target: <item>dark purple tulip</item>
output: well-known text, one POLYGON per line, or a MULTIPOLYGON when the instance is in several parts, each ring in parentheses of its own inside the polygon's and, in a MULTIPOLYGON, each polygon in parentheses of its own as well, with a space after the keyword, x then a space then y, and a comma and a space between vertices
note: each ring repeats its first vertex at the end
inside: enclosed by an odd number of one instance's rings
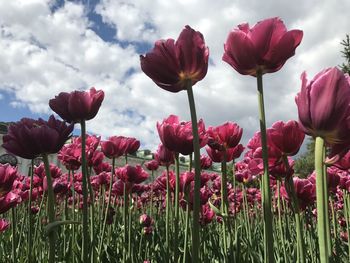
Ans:
POLYGON ((202 154, 200 157, 201 169, 209 169, 212 165, 212 161, 210 157, 206 155, 202 154))
POLYGON ((259 22, 251 28, 250 28, 248 23, 241 24, 230 32, 224 46, 225 51, 222 59, 233 67, 237 71, 241 74, 246 75, 256 76, 258 72, 262 74, 275 72, 282 68, 286 61, 295 54, 295 50, 302 40, 303 32, 299 30, 294 30, 288 31, 280 18, 274 17, 259 22))
POLYGON ((279 151, 288 156, 292 156, 296 154, 299 150, 303 142, 305 135, 303 131, 299 128, 298 122, 291 120, 286 123, 282 121, 275 122, 269 130, 267 134, 268 136, 269 143, 273 144, 279 151))
MULTIPOLYGON (((174 152, 180 153, 184 155, 188 155, 193 153, 193 141, 192 124, 190 121, 186 122, 180 122, 179 117, 175 115, 170 115, 168 118, 164 119, 162 123, 157 123, 157 128, 160 139, 163 145, 170 150, 174 152)), ((204 147, 207 142, 207 137, 203 120, 201 119, 198 123, 198 132, 200 147, 204 147)))
POLYGON ((70 93, 62 92, 57 96, 49 101, 49 105, 51 109, 55 112, 63 119, 68 122, 73 122, 77 123, 83 120, 88 120, 92 119, 96 116, 104 98, 104 93, 102 90, 96 91, 96 88, 91 88, 88 92, 84 91, 74 91, 70 93))
POLYGON ((201 33, 192 29, 191 27, 187 25, 180 34, 176 42, 172 39, 164 40, 160 40, 155 43, 154 49, 144 56, 140 56, 142 71, 148 76, 160 87, 171 92, 178 92, 182 90, 186 90, 186 83, 189 79, 193 85, 204 78, 207 72, 208 66, 209 50, 205 45, 204 39, 201 33))
POLYGON ((64 145, 62 148, 59 152, 57 156, 61 163, 69 170, 77 170, 80 168, 81 164, 81 145, 77 143, 70 143, 72 144, 64 145))
POLYGON ((140 147, 140 141, 135 138, 129 137, 127 137, 126 140, 126 153, 128 154, 132 154, 136 152, 140 147))
POLYGON ((153 222, 152 218, 148 215, 146 214, 142 214, 139 219, 140 225, 143 227, 147 227, 151 226, 153 222))
POLYGON ((33 159, 42 154, 50 154, 58 152, 69 138, 73 130, 73 124, 67 126, 66 123, 55 119, 55 118, 52 114, 47 122, 40 118, 37 120, 26 118, 21 119, 20 121, 10 125, 8 129, 8 133, 3 137, 3 147, 9 152, 25 159, 33 159))
MULTIPOLYGON (((244 150, 244 148, 242 144, 238 144, 237 146, 232 148, 228 148, 226 151, 226 162, 229 162, 240 157, 241 154, 244 150)), ((207 147, 205 148, 209 156, 213 162, 216 162, 221 163, 224 159, 224 155, 225 151, 222 151, 214 149, 210 147, 207 147)))
POLYGON ((334 145, 346 143, 349 144, 350 142, 348 123, 348 119, 350 112, 350 81, 349 76, 344 75, 344 73, 336 67, 323 70, 314 77, 312 81, 307 81, 306 74, 305 72, 301 75, 302 83, 301 91, 297 95, 295 99, 298 108, 299 122, 302 130, 307 134, 314 137, 322 137, 327 143, 334 145))

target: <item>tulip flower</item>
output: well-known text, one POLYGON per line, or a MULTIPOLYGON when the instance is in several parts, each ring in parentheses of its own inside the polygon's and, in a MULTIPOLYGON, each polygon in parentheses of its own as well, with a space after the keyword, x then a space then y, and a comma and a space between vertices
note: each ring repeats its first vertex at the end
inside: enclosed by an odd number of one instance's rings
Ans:
POLYGON ((296 154, 299 150, 303 142, 305 135, 299 127, 298 122, 292 120, 285 123, 281 121, 275 122, 272 126, 268 131, 267 136, 268 134, 268 142, 274 145, 279 151, 288 156, 292 156, 296 154))
POLYGON ((212 165, 212 161, 210 157, 203 154, 200 156, 201 168, 204 169, 209 169, 212 165))
POLYGON ((0 164, 0 197, 4 196, 5 195, 9 192, 11 191, 13 184, 15 180, 18 176, 17 173, 17 169, 13 167, 8 164, 2 165, 4 164, 0 164))
POLYGON ((159 144, 158 148, 155 154, 154 153, 155 159, 159 164, 168 167, 172 164, 174 163, 174 153, 168 149, 162 144, 159 144))
POLYGON ((207 131, 208 137, 208 145, 212 148, 221 151, 227 150, 225 149, 236 147, 241 139, 243 131, 236 123, 231 122, 227 122, 223 124, 215 127, 209 127, 207 131))
POLYGON ((102 90, 96 91, 96 88, 91 88, 88 92, 82 91, 74 91, 70 93, 64 92, 59 93, 59 95, 49 101, 49 105, 52 110, 57 113, 60 117, 68 122, 81 122, 81 120, 88 120, 92 119, 96 116, 104 98, 104 93, 102 90))
POLYGON ((117 177, 125 183, 138 184, 146 180, 148 177, 149 176, 147 172, 143 170, 141 166, 139 165, 134 166, 126 165, 126 166, 119 168, 117 168, 115 174, 116 172, 117 177))
POLYGON ((73 130, 73 124, 67 126, 66 123, 55 119, 55 118, 52 114, 47 122, 40 118, 37 120, 26 118, 21 119, 20 121, 10 125, 8 129, 8 133, 3 137, 3 143, 2 147, 6 149, 9 152, 25 159, 33 159, 43 154, 50 154, 58 152, 69 138, 73 130))
POLYGON ((176 42, 172 39, 162 40, 157 41, 152 51, 148 53, 144 56, 140 56, 142 71, 148 76, 160 87, 171 92, 177 92, 187 89, 186 85, 186 81, 190 80, 193 85, 204 78, 207 72, 208 64, 209 50, 205 45, 204 39, 201 33, 192 29, 190 26, 186 26, 179 36, 176 42))
MULTIPOLYGON (((162 123, 157 123, 157 128, 160 139, 164 146, 170 150, 184 155, 188 155, 193 153, 193 139, 192 126, 191 122, 180 122, 178 116, 174 115, 170 115, 168 118, 164 119, 162 123)), ((199 120, 198 125, 199 139, 200 143, 200 147, 204 147, 207 142, 207 137, 203 120, 199 120)))
MULTIPOLYGON (((176 42, 172 39, 157 41, 152 51, 148 53, 144 56, 140 56, 142 70, 161 88, 171 92, 178 92, 186 89, 190 108, 193 137, 193 146, 195 171, 194 204, 193 218, 192 243, 192 260, 196 263, 199 259, 199 247, 200 241, 199 232, 200 200, 200 148, 195 105, 192 86, 204 78, 207 72, 209 55, 209 51, 205 44, 204 39, 201 33, 194 30, 190 27, 186 26, 179 36, 176 42)), ((175 252, 174 261, 179 261, 175 252)), ((187 256, 184 251, 185 261, 187 256)), ((169 261, 169 252, 167 256, 169 261)))
POLYGON ((159 164, 158 161, 154 160, 150 160, 152 161, 149 161, 144 164, 147 169, 151 171, 154 171, 158 169, 159 168, 159 164))
POLYGON ((101 142, 101 149, 104 154, 109 158, 116 158, 121 156, 125 154, 127 149, 127 142, 126 137, 122 136, 111 136, 113 137, 109 137, 108 140, 104 141, 101 142))
POLYGON ((10 224, 6 219, 0 219, 0 233, 5 231, 5 230, 9 228, 10 224))
POLYGON ((350 80, 349 76, 345 75, 336 67, 326 69, 320 72, 310 81, 307 80, 307 77, 305 72, 301 75, 302 83, 301 91, 297 95, 295 99, 298 109, 300 128, 307 134, 314 137, 321 137, 328 143, 331 145, 345 143, 343 142, 350 143, 349 132, 347 119, 350 113, 350 80))
POLYGON ((281 69, 287 60, 295 54, 295 50, 302 40, 303 34, 302 30, 294 30, 288 31, 280 18, 274 17, 259 22, 251 28, 250 28, 248 23, 241 24, 230 32, 224 46, 225 51, 222 59, 233 67, 237 71, 241 74, 246 75, 257 76, 257 73, 262 74, 275 72, 281 69))

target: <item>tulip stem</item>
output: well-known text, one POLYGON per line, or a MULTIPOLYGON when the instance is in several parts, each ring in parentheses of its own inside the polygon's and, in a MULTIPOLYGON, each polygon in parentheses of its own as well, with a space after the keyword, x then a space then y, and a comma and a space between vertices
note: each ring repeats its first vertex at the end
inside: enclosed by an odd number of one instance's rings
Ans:
POLYGON ((192 240, 192 262, 195 263, 199 262, 199 250, 200 238, 199 234, 200 234, 199 228, 200 228, 199 224, 200 208, 200 185, 201 181, 200 174, 201 170, 200 163, 200 151, 198 131, 196 111, 195 107, 195 103, 193 93, 191 80, 187 80, 186 85, 191 116, 192 128, 193 137, 194 159, 195 174, 194 181, 194 190, 193 213, 193 217, 192 240))
POLYGON ((179 166, 179 153, 175 153, 175 173, 176 177, 175 186, 175 206, 174 225, 174 262, 178 262, 178 251, 179 253, 178 246, 178 240, 179 216, 179 180, 180 175, 179 166))
POLYGON ((112 169, 110 181, 109 188, 109 192, 107 206, 105 211, 105 215, 104 219, 103 224, 101 235, 100 243, 98 249, 98 254, 101 261, 101 254, 105 231, 108 214, 111 202, 112 194, 113 179, 115 168, 115 159, 113 156, 112 161, 112 169))
POLYGON ((190 213, 189 202, 188 197, 189 187, 186 187, 185 192, 186 207, 185 222, 185 230, 184 235, 185 235, 184 239, 183 258, 183 263, 187 263, 188 261, 188 247, 189 223, 189 217, 190 213))
MULTIPOLYGON (((42 156, 43 158, 45 169, 46 176, 47 180, 48 204, 47 202, 49 223, 53 223, 55 220, 55 199, 53 189, 53 184, 51 176, 50 167, 48 158, 47 154, 43 154, 42 156)), ((49 263, 54 263, 55 261, 55 229, 48 234, 49 242, 49 263)))
POLYGON ((32 261, 32 246, 33 248, 32 241, 32 216, 31 207, 32 199, 33 181, 34 165, 34 161, 32 158, 31 162, 30 173, 30 187, 29 191, 28 210, 28 240, 27 247, 28 259, 28 263, 31 263, 32 261))
POLYGON ((228 216, 228 207, 227 200, 228 202, 227 195, 227 175, 226 154, 226 149, 223 153, 223 160, 221 164, 222 175, 221 178, 221 212, 223 216, 222 225, 222 230, 223 250, 223 254, 224 258, 223 262, 228 262, 227 251, 228 251, 227 240, 227 222, 225 216, 228 216))
POLYGON ((86 153, 86 125, 85 120, 81 120, 80 125, 81 123, 81 147, 82 167, 81 165, 82 171, 82 182, 83 204, 83 210, 82 225, 83 229, 82 244, 82 261, 84 262, 88 262, 89 254, 89 238, 88 227, 89 229, 88 220, 88 197, 87 174, 86 153))
POLYGON ((166 246, 166 254, 167 262, 170 262, 170 254, 169 239, 170 231, 169 227, 170 213, 170 191, 169 172, 169 168, 170 167, 166 166, 166 242, 165 240, 166 246))
POLYGON ((262 206, 263 210, 264 230, 264 259, 265 263, 274 263, 273 238, 273 229, 271 205, 271 196, 269 175, 268 156, 267 143, 265 114, 264 101, 263 88, 262 73, 257 71, 257 88, 258 94, 259 112, 260 124, 261 142, 263 159, 263 163, 264 171, 262 181, 262 206))
POLYGON ((317 213, 317 217, 318 237, 319 241, 320 261, 322 263, 328 263, 329 261, 327 239, 326 214, 328 212, 328 208, 326 205, 326 197, 325 188, 324 184, 326 183, 324 180, 324 152, 323 154, 324 148, 324 139, 320 137, 316 137, 315 146, 315 160, 316 182, 316 191, 317 213))
POLYGON ((11 221, 12 235, 12 255, 13 263, 16 263, 16 244, 16 213, 15 208, 14 206, 11 210, 11 215, 12 223, 11 221))

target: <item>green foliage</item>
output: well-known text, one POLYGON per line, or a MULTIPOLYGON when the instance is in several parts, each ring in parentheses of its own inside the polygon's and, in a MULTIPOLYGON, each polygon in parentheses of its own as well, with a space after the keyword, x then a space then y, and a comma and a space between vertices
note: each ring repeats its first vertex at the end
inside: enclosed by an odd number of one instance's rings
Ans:
POLYGON ((349 35, 346 35, 346 39, 344 39, 341 43, 342 47, 343 45, 343 50, 340 52, 344 55, 342 55, 345 59, 345 63, 343 63, 340 67, 344 73, 346 73, 350 74, 350 39, 349 35))
POLYGON ((314 171, 314 152, 315 142, 314 140, 311 136, 308 140, 307 146, 307 151, 303 154, 298 157, 295 161, 295 163, 294 167, 295 173, 299 175, 299 177, 306 177, 311 173, 314 171))

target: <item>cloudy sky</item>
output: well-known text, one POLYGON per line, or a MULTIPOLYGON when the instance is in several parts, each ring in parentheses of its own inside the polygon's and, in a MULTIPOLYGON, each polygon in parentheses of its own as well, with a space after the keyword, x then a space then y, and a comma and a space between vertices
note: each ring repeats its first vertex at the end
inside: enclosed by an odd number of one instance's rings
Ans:
POLYGON ((157 39, 176 38, 186 24, 203 33, 209 47, 211 63, 206 78, 194 87, 198 117, 203 118, 207 126, 218 125, 226 121, 236 121, 244 130, 243 144, 258 130, 256 87, 256 79, 249 76, 242 76, 221 60, 223 52, 223 45, 230 30, 243 22, 248 22, 252 25, 263 19, 278 16, 282 18, 288 29, 300 29, 304 31, 304 38, 296 53, 278 73, 264 75, 267 120, 269 126, 276 120, 298 119, 294 98, 300 87, 300 74, 305 70, 310 78, 324 68, 340 65, 343 61, 340 42, 349 33, 350 21, 347 17, 350 4, 348 0, 327 1, 311 0, 279 1, 213 0, 101 0, 61 1, 45 0, 0 0, 0 100, 1 110, 0 121, 14 121, 26 116, 47 118, 51 112, 47 101, 62 91, 85 90, 93 86, 105 91, 106 97, 97 117, 88 123, 88 131, 104 136, 119 135, 132 136, 141 140, 143 148, 154 150, 159 141, 155 127, 156 123, 171 114, 179 115, 182 120, 190 120, 186 91, 175 94, 159 89, 140 69, 139 56, 151 49, 157 39))

